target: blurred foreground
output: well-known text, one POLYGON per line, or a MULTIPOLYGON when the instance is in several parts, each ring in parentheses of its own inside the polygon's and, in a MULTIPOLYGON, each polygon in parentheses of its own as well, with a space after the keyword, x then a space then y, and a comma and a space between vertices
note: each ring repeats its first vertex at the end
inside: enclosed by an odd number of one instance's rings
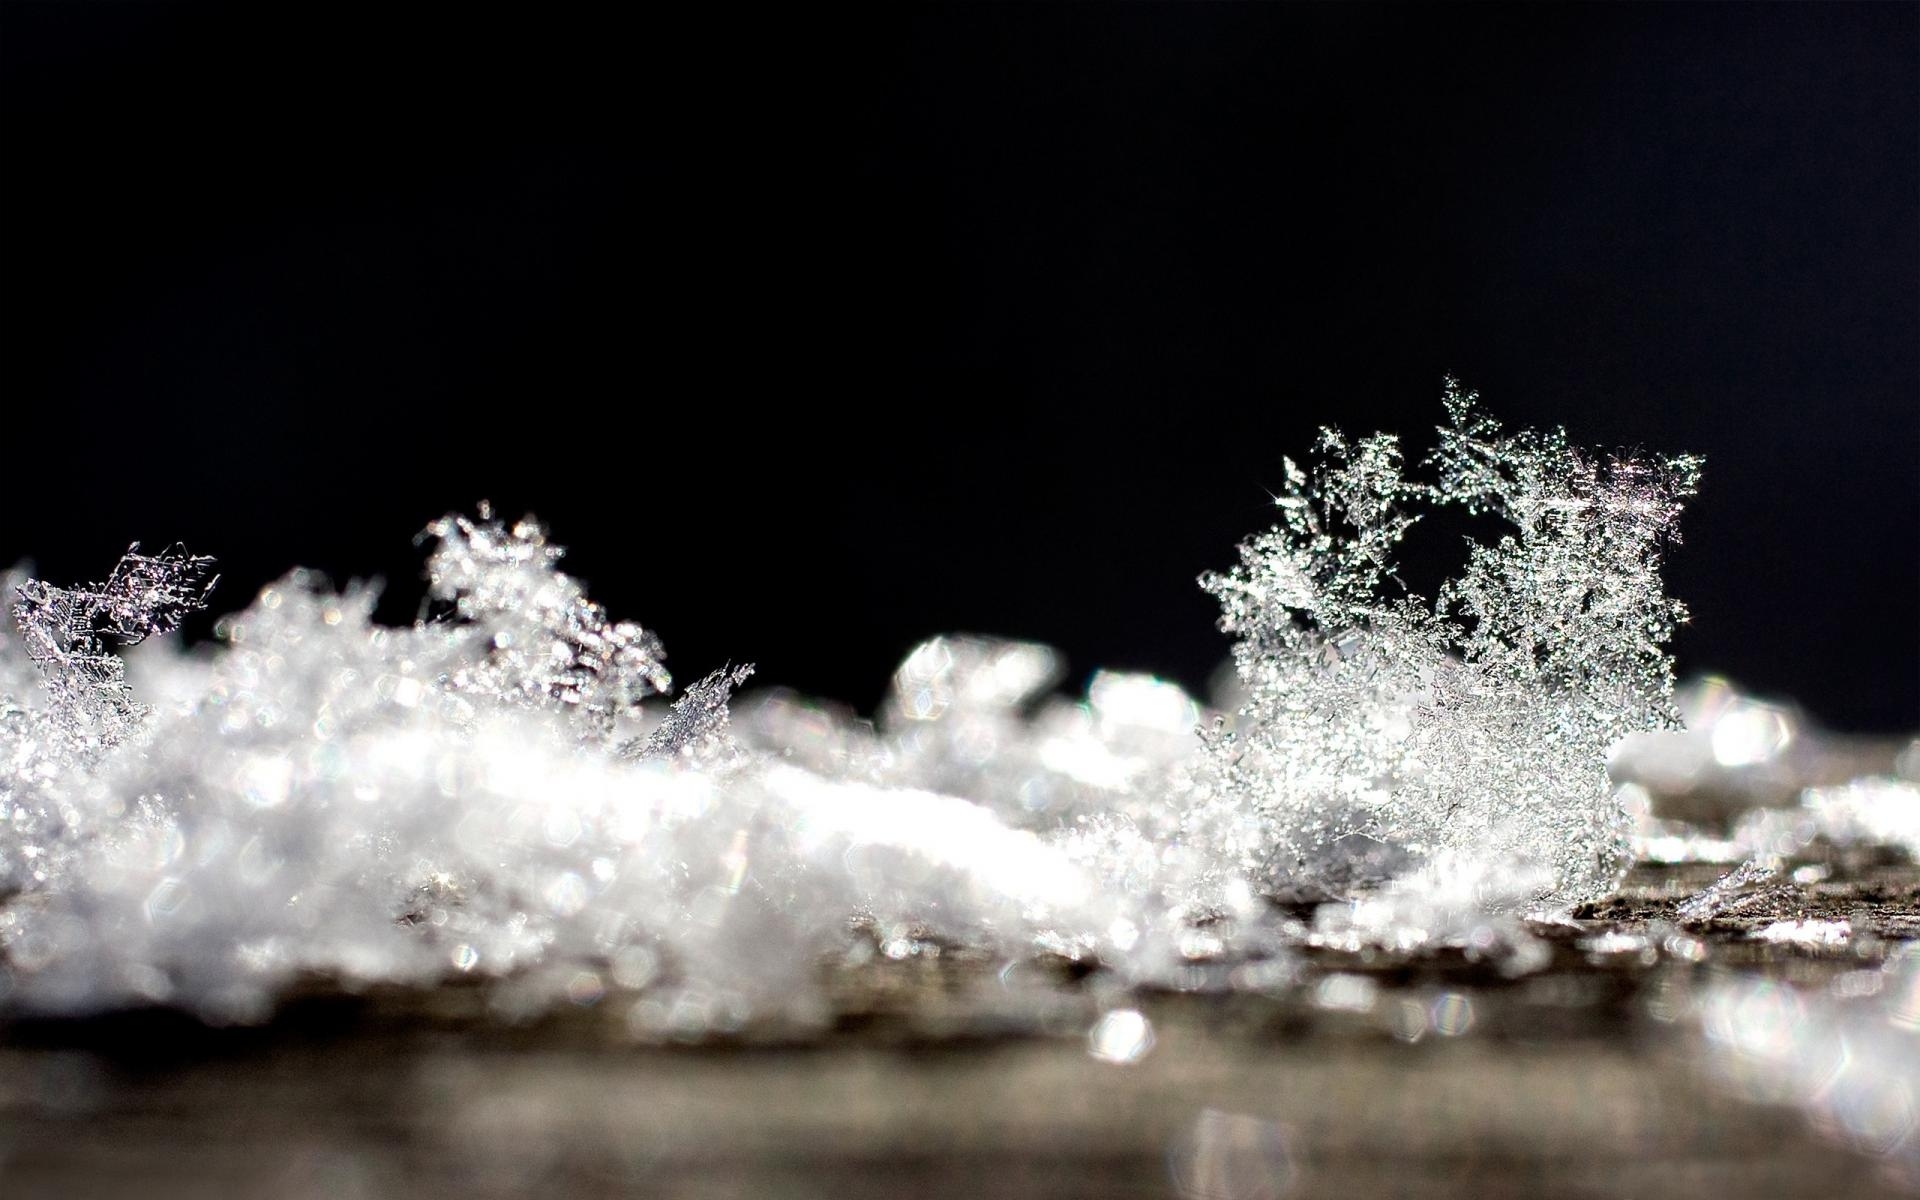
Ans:
MULTIPOLYGON (((1541 928, 1556 957, 1549 969, 1512 981, 1465 955, 1314 954, 1302 977, 1265 995, 1161 994, 1092 1025, 1092 1036, 997 1038, 944 1000, 968 989, 1019 985, 964 957, 886 959, 840 970, 836 1032, 808 1046, 636 1046, 615 1006, 585 1005, 529 1026, 502 1027, 475 986, 301 999, 262 1028, 216 1030, 161 1012, 10 1026, 0 1045, 0 1182, 12 1197, 669 1195, 701 1197, 1130 1196, 1134 1197, 1900 1195, 1906 1185, 1883 1154, 1823 1135, 1792 1105, 1757 1104, 1721 1070, 1725 1048, 1699 1035, 1702 999, 1728 980, 1767 977, 1818 997, 1879 970, 1899 940, 1920 937, 1920 869, 1871 865, 1815 883, 1794 883, 1686 933, 1673 923, 1674 902, 1715 878, 1716 868, 1681 865, 1639 868, 1618 897, 1567 925, 1541 928), (1830 945, 1752 936, 1782 920, 1847 922, 1846 938, 1830 945)), ((1061 1035, 1088 1027, 1098 983, 1060 974, 1061 1035)), ((1912 1107, 1880 1116, 1911 1129, 1912 1107)))

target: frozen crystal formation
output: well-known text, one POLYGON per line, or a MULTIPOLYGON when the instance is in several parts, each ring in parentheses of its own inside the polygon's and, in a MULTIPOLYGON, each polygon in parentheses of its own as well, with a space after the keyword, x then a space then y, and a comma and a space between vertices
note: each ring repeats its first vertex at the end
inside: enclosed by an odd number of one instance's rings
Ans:
POLYGON ((1356 952, 1375 947, 1412 953, 1444 945, 1463 949, 1471 956, 1489 961, 1504 974, 1518 977, 1544 968, 1552 959, 1548 947, 1511 911, 1536 897, 1550 882, 1541 868, 1524 869, 1499 860, 1443 853, 1421 867, 1349 903, 1325 903, 1316 910, 1312 944, 1356 952))
MULTIPOLYGON (((1672 720, 1665 640, 1680 612, 1659 590, 1657 557, 1697 469, 1692 460, 1598 460, 1552 435, 1502 433, 1454 387, 1428 483, 1406 478, 1394 439, 1325 437, 1315 473, 1289 465, 1280 526, 1244 546, 1238 570, 1206 581, 1222 600, 1245 702, 1224 718, 1169 681, 1098 671, 1080 696, 1057 695, 1061 657, 1042 645, 960 635, 932 638, 907 656, 875 721, 777 689, 731 703, 751 668, 722 668, 669 704, 660 640, 591 602, 538 522, 449 515, 427 529, 429 610, 410 627, 373 623, 374 591, 295 570, 220 624, 222 644, 190 655, 162 643, 112 652, 172 625, 206 594, 206 560, 133 554, 98 588, 19 584, 21 634, 0 643, 0 1008, 74 1013, 127 1004, 170 1003, 214 1020, 256 1020, 303 975, 347 985, 483 977, 508 1017, 559 1004, 619 1003, 638 1037, 701 1037, 761 1022, 806 1028, 829 1015, 821 964, 870 952, 898 959, 956 947, 1012 960, 1048 953, 1104 966, 1116 982, 1197 989, 1283 985, 1298 944, 1464 946, 1520 974, 1541 952, 1512 910, 1604 891, 1622 867, 1628 823, 1605 778, 1606 748, 1623 733, 1672 720), (1397 585, 1390 555, 1420 509, 1451 506, 1494 515, 1510 527, 1428 603, 1397 585), (1349 896, 1306 928, 1268 900, 1316 893, 1349 896)), ((1055 1006, 991 977, 976 1006, 1055 1006)))
POLYGON ((641 700, 669 689, 672 679, 663 664, 664 650, 657 636, 630 622, 611 622, 578 581, 555 568, 565 550, 549 542, 544 527, 529 516, 508 528, 492 518, 489 506, 481 504, 479 522, 454 514, 432 523, 421 537, 437 541, 428 561, 429 597, 452 604, 461 637, 484 644, 484 652, 459 661, 447 681, 452 689, 537 708, 559 706, 573 713, 586 732, 603 736, 611 732, 618 717, 636 714, 641 700))
POLYGON ((865 781, 886 789, 953 795, 968 800, 1005 827, 1033 834, 1102 897, 1091 924, 1040 931, 1036 948, 1072 956, 1095 955, 1129 981, 1166 983, 1191 979, 1195 964, 1218 964, 1230 956, 1280 954, 1278 923, 1246 879, 1222 870, 1216 842, 1192 837, 1192 812, 1205 787, 1195 776, 1204 708, 1178 685, 1146 674, 1098 671, 1080 698, 1048 693, 1064 670, 1057 652, 1039 644, 967 635, 935 637, 913 649, 898 669, 876 724, 862 721, 846 709, 784 692, 764 693, 744 705, 738 727, 742 741, 760 751, 827 776, 865 781))
POLYGON ((1686 922, 1705 922, 1756 899, 1753 889, 1774 879, 1781 869, 1778 858, 1762 855, 1749 859, 1702 890, 1679 903, 1675 911, 1677 917, 1686 922))
POLYGON ((1397 437, 1378 435, 1354 441, 1325 429, 1311 474, 1288 461, 1280 524, 1244 545, 1235 570, 1202 579, 1223 604, 1222 628, 1236 636, 1235 665, 1249 696, 1233 731, 1214 742, 1226 791, 1249 798, 1263 829, 1249 866, 1272 886, 1338 894, 1446 853, 1545 868, 1537 900, 1562 904, 1602 895, 1615 886, 1629 860, 1631 825, 1607 780, 1607 752, 1624 734, 1675 725, 1670 661, 1663 648, 1685 611, 1660 586, 1659 559, 1700 470, 1697 458, 1606 458, 1579 450, 1559 431, 1506 433, 1450 380, 1438 446, 1425 461, 1430 479, 1409 478, 1397 437), (1415 521, 1439 507, 1489 515, 1506 526, 1498 541, 1468 543, 1466 567, 1429 601, 1410 591, 1394 573, 1393 551, 1415 521))
POLYGON ((126 684, 123 664, 110 645, 130 646, 173 629, 185 615, 201 608, 215 583, 212 558, 190 556, 178 545, 157 555, 143 555, 137 542, 131 546, 104 583, 63 589, 37 580, 23 580, 9 589, 22 650, 40 673, 50 700, 49 711, 66 734, 108 746, 136 728, 145 713, 126 684))
MULTIPOLYGON (((1117 903, 1060 849, 965 799, 855 778, 828 778, 766 755, 749 756, 728 731, 726 699, 745 667, 710 675, 663 715, 644 708, 668 683, 657 641, 634 626, 610 622, 554 564, 559 552, 530 520, 508 527, 485 514, 434 523, 428 589, 445 610, 404 629, 374 625, 372 589, 334 590, 315 574, 295 571, 220 625, 225 643, 206 659, 162 648, 132 664, 152 711, 84 703, 77 718, 103 733, 98 752, 83 757, 40 733, 76 685, 50 689, 57 703, 6 705, 4 827, 11 895, 0 907, 0 1004, 29 1011, 84 1012, 123 1004, 172 1003, 213 1020, 257 1020, 298 977, 427 984, 462 973, 496 979, 495 1002, 507 1016, 624 993, 637 1035, 701 1037, 755 1020, 808 1024, 826 1015, 815 977, 822 956, 846 952, 855 919, 907 954, 938 939, 1017 952, 1097 953, 1123 924, 1117 903)), ((19 678, 22 645, 0 645, 7 680, 19 678)))
POLYGON ((74 843, 68 832, 83 819, 78 808, 51 786, 85 771, 107 752, 139 731, 149 710, 135 699, 113 645, 130 646, 173 629, 186 614, 200 607, 216 581, 208 558, 190 556, 180 547, 145 556, 135 542, 105 583, 63 589, 12 571, 2 581, 18 633, 12 639, 0 632, 0 822, 0 894, 44 881, 59 873, 74 843))
POLYGON ((657 727, 642 741, 629 744, 624 753, 639 758, 677 756, 715 761, 733 755, 735 746, 729 731, 730 717, 728 704, 732 691, 753 674, 753 666, 728 667, 711 673, 687 690, 657 727))

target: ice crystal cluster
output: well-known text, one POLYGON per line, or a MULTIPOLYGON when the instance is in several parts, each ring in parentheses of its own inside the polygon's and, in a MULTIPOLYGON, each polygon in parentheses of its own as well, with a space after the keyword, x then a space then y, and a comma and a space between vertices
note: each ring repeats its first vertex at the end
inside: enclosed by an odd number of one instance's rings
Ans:
POLYGON ((1629 860, 1631 825, 1614 796, 1605 768, 1608 750, 1627 733, 1675 725, 1670 661, 1663 648, 1685 611, 1660 586, 1659 559, 1700 470, 1696 458, 1602 458, 1573 448, 1562 432, 1507 434, 1450 380, 1438 446, 1426 461, 1429 478, 1409 477, 1398 438, 1382 434, 1354 441, 1329 428, 1320 435, 1320 461, 1311 476, 1289 460, 1279 526, 1244 545, 1234 571, 1202 580, 1223 604, 1222 628, 1236 635, 1235 666, 1250 697, 1234 733, 1215 742, 1233 796, 1249 798, 1261 821, 1256 866, 1275 885, 1338 893, 1440 855, 1515 862, 1546 871, 1539 894, 1568 902, 1604 894, 1617 883, 1629 860), (1411 592, 1395 574, 1394 551, 1416 520, 1445 507, 1492 517, 1504 528, 1497 540, 1468 544, 1465 570, 1427 599, 1411 592))
MULTIPOLYGON (((728 730, 726 697, 747 669, 718 671, 659 713, 641 705, 670 686, 658 641, 637 626, 610 621, 555 564, 560 553, 531 519, 508 527, 483 511, 478 521, 453 516, 430 526, 429 592, 445 609, 403 629, 375 625, 371 588, 333 589, 312 573, 294 571, 219 626, 224 643, 207 656, 164 652, 131 664, 154 701, 150 711, 117 702, 118 664, 103 667, 86 634, 110 611, 114 630, 145 631, 177 615, 179 597, 206 574, 203 559, 144 559, 114 575, 144 580, 132 593, 114 583, 22 608, 22 638, 3 647, 10 687, 4 735, 7 896, 0 920, 5 1003, 29 1011, 77 1012, 130 1003, 175 1003, 214 1020, 255 1019, 305 975, 354 986, 381 980, 424 984, 467 973, 504 981, 495 999, 508 1014, 617 989, 645 997, 633 1009, 636 1032, 653 1037, 731 1029, 751 1017, 818 1020, 817 958, 845 946, 855 917, 899 940, 932 927, 979 945, 1027 946, 1056 936, 1063 951, 1092 952, 1077 934, 1113 924, 1100 897, 1061 852, 960 798, 816 775, 763 754, 750 761, 728 730), (76 728, 98 731, 84 752, 74 750, 76 728), (44 687, 24 687, 31 665, 43 668, 44 687)), ((25 582, 23 597, 63 595, 25 582)))
POLYGON ((1600 894, 1619 877, 1631 828, 1604 774, 1608 747, 1623 734, 1672 720, 1666 638, 1681 613, 1659 587, 1658 558, 1698 470, 1692 459, 1601 459, 1552 434, 1504 433, 1452 386, 1438 446, 1416 479, 1394 438, 1324 435, 1313 472, 1288 464, 1279 526, 1244 545, 1237 569, 1204 582, 1221 600, 1246 703, 1216 715, 1175 685, 1146 675, 1097 672, 1081 697, 1057 695, 1063 662, 1046 646, 966 636, 934 637, 908 655, 876 720, 774 688, 729 704, 751 667, 716 670, 673 701, 660 640, 591 602, 538 522, 449 515, 425 531, 430 609, 410 627, 373 622, 374 591, 295 570, 220 623, 215 646, 113 652, 174 625, 211 586, 207 559, 131 552, 103 585, 68 589, 12 578, 17 633, 0 644, 0 1008, 64 1013, 163 1002, 218 1020, 257 1019, 303 978, 334 987, 484 977, 505 1014, 616 997, 639 1036, 699 1036, 759 1021, 811 1024, 828 1015, 822 964, 858 955, 1064 955, 1126 983, 1236 987, 1284 984, 1294 946, 1458 942, 1532 970, 1539 951, 1509 909, 1600 894), (1399 585, 1391 556, 1416 518, 1440 508, 1485 515, 1506 526, 1429 600, 1399 585), (1308 927, 1271 900, 1338 896, 1308 927))
POLYGON ((49 711, 60 731, 83 743, 108 746, 135 729, 145 712, 126 684, 123 662, 109 646, 129 646, 174 629, 183 616, 200 608, 217 580, 211 573, 212 558, 189 556, 178 546, 156 556, 142 554, 136 541, 103 584, 67 589, 28 579, 13 587, 12 613, 21 635, 21 649, 39 670, 51 697, 49 711))

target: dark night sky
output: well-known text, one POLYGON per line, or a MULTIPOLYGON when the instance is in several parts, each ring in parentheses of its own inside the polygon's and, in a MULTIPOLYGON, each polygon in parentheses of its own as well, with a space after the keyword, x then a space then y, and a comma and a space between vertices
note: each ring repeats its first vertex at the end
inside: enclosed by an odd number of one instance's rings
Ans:
POLYGON ((30 555, 53 580, 99 576, 128 540, 183 540, 223 560, 225 608, 294 562, 390 579, 396 619, 418 598, 415 529, 482 496, 545 516, 599 599, 660 631, 684 677, 731 659, 760 662, 764 678, 871 704, 901 651, 926 633, 959 628, 1052 640, 1083 670, 1110 663, 1202 682, 1226 648, 1194 579, 1270 518, 1267 490, 1321 422, 1419 435, 1437 420, 1442 375, 1456 373, 1511 423, 1564 424, 1579 441, 1705 453, 1708 472, 1669 575, 1696 615, 1678 648, 1684 670, 1717 670, 1849 729, 1920 727, 1920 7, 1911 4, 1470 8, 1146 6, 751 12, 723 7, 619 18, 532 5, 498 18, 463 5, 401 18, 383 6, 7 4, 0 11, 0 122, 6 196, 3 462, 10 493, 0 560, 30 555))

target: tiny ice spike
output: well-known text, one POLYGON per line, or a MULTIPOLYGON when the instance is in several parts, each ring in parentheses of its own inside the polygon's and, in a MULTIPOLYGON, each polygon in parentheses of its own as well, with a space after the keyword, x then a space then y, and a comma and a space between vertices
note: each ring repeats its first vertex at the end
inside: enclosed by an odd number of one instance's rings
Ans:
POLYGON ((744 683, 754 673, 751 664, 714 671, 689 688, 646 739, 622 749, 625 756, 641 758, 706 755, 709 760, 728 758, 736 752, 729 732, 730 718, 728 705, 733 689, 744 683))
POLYGON ((1450 379, 1437 449, 1424 461, 1432 482, 1407 477, 1398 438, 1380 434, 1354 441, 1325 429, 1311 474, 1287 460, 1281 524, 1243 544, 1239 566, 1201 581, 1222 602, 1222 629, 1236 636, 1235 666, 1249 698, 1231 731, 1210 739, 1225 787, 1252 800, 1265 826, 1266 851, 1249 864, 1278 890, 1339 894, 1444 854, 1527 864, 1548 873, 1537 902, 1574 903, 1615 887, 1630 858, 1630 825, 1607 780, 1607 752, 1625 733, 1677 725, 1667 643, 1685 610, 1662 589, 1659 557, 1700 474, 1699 458, 1596 456, 1570 445, 1563 431, 1505 433, 1450 379), (1411 592, 1393 572, 1393 551, 1420 516, 1446 506, 1497 517, 1509 527, 1496 543, 1468 543, 1466 567, 1429 601, 1411 592))

